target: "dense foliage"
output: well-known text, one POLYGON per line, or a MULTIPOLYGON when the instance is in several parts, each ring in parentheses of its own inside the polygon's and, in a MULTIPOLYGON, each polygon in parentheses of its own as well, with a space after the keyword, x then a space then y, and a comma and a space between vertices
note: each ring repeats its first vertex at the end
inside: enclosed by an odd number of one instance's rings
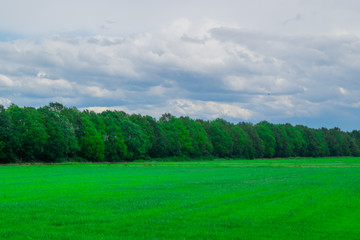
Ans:
POLYGON ((105 111, 101 113, 86 110, 82 112, 75 108, 68 108, 59 103, 50 103, 49 105, 37 109, 30 107, 19 107, 15 105, 5 108, 0 105, 0 163, 40 161, 44 162, 79 161, 106 161, 111 162, 141 159, 174 157, 199 158, 211 156, 225 158, 241 158, 308 157, 339 156, 360 156, 360 131, 344 132, 338 128, 328 129, 314 129, 299 125, 293 126, 289 124, 274 124, 264 121, 254 125, 250 123, 242 122, 235 125, 220 118, 212 121, 194 120, 187 117, 175 117, 167 113, 157 120, 150 116, 132 115, 119 111, 105 111))

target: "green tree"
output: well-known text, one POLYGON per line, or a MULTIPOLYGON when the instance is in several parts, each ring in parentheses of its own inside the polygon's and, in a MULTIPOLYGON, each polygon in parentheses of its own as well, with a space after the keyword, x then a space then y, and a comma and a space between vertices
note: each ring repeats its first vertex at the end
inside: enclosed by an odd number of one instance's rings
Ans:
POLYGON ((80 155, 88 160, 93 161, 104 161, 105 157, 104 153, 105 149, 105 144, 103 138, 103 136, 97 131, 95 126, 93 122, 85 115, 84 114, 81 118, 80 139, 80 155))
POLYGON ((284 126, 279 124, 272 124, 271 127, 273 135, 275 138, 276 143, 275 148, 275 152, 274 156, 283 158, 291 156, 289 144, 290 145, 288 136, 286 130, 284 126))
POLYGON ((211 154, 213 150, 213 147, 211 142, 203 126, 197 121, 193 120, 188 117, 181 117, 180 120, 182 121, 186 128, 189 132, 189 134, 191 141, 192 146, 190 154, 191 157, 196 157, 207 156, 211 154))
POLYGON ((166 136, 168 144, 168 152, 169 156, 190 156, 194 152, 194 148, 192 144, 192 140, 190 137, 190 133, 189 131, 181 120, 168 114, 164 114, 160 119, 160 124, 166 132, 166 136))
POLYGON ((9 115, 14 126, 14 130, 19 134, 19 143, 20 147, 18 151, 18 156, 20 161, 35 161, 40 159, 44 151, 46 143, 49 137, 46 132, 46 129, 44 123, 44 119, 40 113, 34 108, 28 107, 21 108, 15 105, 13 105, 8 108, 9 115))
POLYGON ((17 152, 19 151, 20 147, 19 137, 17 131, 15 131, 14 127, 11 121, 10 115, 9 114, 1 104, 0 106, 0 163, 4 163, 15 162, 17 159, 17 152))
POLYGON ((225 120, 221 119, 215 119, 217 120, 211 122, 207 125, 206 130, 212 143, 214 150, 213 154, 216 156, 221 157, 230 157, 232 153, 233 143, 231 137, 227 132, 225 129, 226 125, 225 120))
POLYGON ((263 157, 264 151, 264 144, 258 133, 253 125, 254 124, 242 122, 237 124, 244 131, 246 140, 245 155, 247 159, 259 158, 263 157))
POLYGON ((271 130, 271 124, 265 121, 263 121, 255 125, 255 128, 263 142, 264 146, 264 157, 269 158, 275 157, 274 156, 275 154, 276 140, 271 130))
POLYGON ((246 148, 248 144, 248 139, 244 130, 238 125, 232 125, 231 130, 231 136, 233 143, 232 157, 243 158, 249 158, 246 148))
POLYGON ((154 125, 150 123, 154 121, 150 116, 143 116, 139 114, 131 114, 133 115, 129 116, 129 120, 139 126, 140 126, 145 136, 145 140, 146 146, 145 145, 146 151, 145 155, 148 159, 150 150, 156 142, 155 136, 155 132, 154 125))
POLYGON ((302 129, 304 133, 304 137, 306 142, 307 142, 307 146, 304 153, 304 156, 309 157, 316 157, 329 156, 330 154, 328 146, 322 131, 319 129, 312 129, 305 126, 297 126, 302 129))
POLYGON ((360 132, 359 130, 355 130, 348 134, 351 138, 351 152, 352 156, 360 156, 360 132))
POLYGON ((353 155, 358 151, 358 147, 355 141, 351 138, 350 134, 344 132, 339 129, 339 128, 336 127, 329 130, 325 128, 322 128, 322 131, 325 137, 329 150, 331 156, 348 156, 353 155))
POLYGON ((169 156, 169 148, 168 137, 164 128, 162 124, 158 123, 156 120, 151 117, 148 117, 148 121, 150 125, 151 125, 153 129, 153 134, 150 138, 151 143, 152 142, 150 150, 149 148, 149 153, 150 157, 155 158, 163 158, 169 156))
POLYGON ((101 116, 106 127, 105 128, 105 134, 104 138, 105 146, 105 156, 106 160, 112 162, 123 161, 126 159, 127 155, 127 147, 125 143, 125 140, 122 134, 120 126, 117 116, 110 111, 106 111, 101 114, 101 116))
POLYGON ((293 157, 298 156, 303 156, 304 151, 305 153, 306 146, 306 142, 302 133, 302 131, 300 128, 292 126, 291 124, 285 124, 284 127, 286 131, 288 137, 287 139, 289 151, 289 156, 293 157))
POLYGON ((44 127, 45 125, 47 135, 49 136, 45 145, 42 160, 48 162, 55 162, 61 159, 74 157, 79 149, 77 140, 74 129, 67 118, 61 114, 60 110, 56 108, 52 108, 51 105, 40 108, 38 111, 42 114, 44 120, 44 127))
POLYGON ((127 159, 129 160, 142 159, 146 158, 146 156, 149 144, 147 143, 148 139, 146 135, 140 126, 134 123, 127 119, 123 119, 125 120, 120 121, 120 126, 121 132, 124 138, 126 146, 127 146, 127 159))
POLYGON ((113 123, 107 125, 106 129, 105 144, 105 156, 107 161, 113 162, 122 161, 126 159, 127 155, 127 146, 126 146, 124 138, 121 132, 121 128, 113 123))

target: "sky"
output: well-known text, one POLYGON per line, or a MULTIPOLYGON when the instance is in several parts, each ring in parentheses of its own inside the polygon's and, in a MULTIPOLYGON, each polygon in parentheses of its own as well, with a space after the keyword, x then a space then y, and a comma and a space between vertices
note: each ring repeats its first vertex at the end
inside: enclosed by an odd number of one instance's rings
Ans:
POLYGON ((81 109, 89 109, 99 112, 107 109, 152 116, 158 118, 164 113, 208 120, 222 118, 235 123, 244 121, 255 123, 264 120, 274 123, 302 124, 314 128, 325 127, 329 128, 338 127, 346 131, 360 129, 360 6, 359 0, 224 0, 220 1, 204 0, 154 0, 150 1, 138 0, 129 1, 113 0, 31 0, 0 0, 0 104, 8 106, 12 103, 21 106, 41 107, 51 102, 58 102, 81 109))

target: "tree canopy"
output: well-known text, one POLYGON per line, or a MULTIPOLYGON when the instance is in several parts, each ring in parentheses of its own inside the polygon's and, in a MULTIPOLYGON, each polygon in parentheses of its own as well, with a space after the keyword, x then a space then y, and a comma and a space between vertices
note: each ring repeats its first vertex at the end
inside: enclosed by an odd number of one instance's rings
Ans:
POLYGON ((44 162, 75 161, 103 161, 114 162, 141 159, 175 157, 198 158, 213 156, 223 158, 240 158, 251 159, 255 158, 292 157, 349 156, 360 156, 360 131, 345 132, 337 128, 328 129, 324 128, 315 129, 300 125, 282 124, 274 124, 264 121, 254 124, 245 122, 231 123, 223 119, 208 120, 194 119, 187 117, 176 117, 168 113, 163 114, 158 120, 150 116, 145 116, 117 111, 105 111, 101 113, 86 110, 80 111, 74 107, 66 107, 59 103, 52 103, 41 108, 23 107, 12 105, 7 108, 0 105, 0 163, 43 161, 44 162))

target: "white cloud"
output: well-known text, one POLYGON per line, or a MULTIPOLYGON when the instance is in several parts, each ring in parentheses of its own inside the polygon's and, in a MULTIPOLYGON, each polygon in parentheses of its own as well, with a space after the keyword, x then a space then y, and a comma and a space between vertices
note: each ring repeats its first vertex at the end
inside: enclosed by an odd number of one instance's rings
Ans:
POLYGON ((51 79, 40 77, 36 78, 35 78, 33 82, 30 84, 36 84, 36 88, 41 87, 43 87, 47 89, 61 90, 70 91, 73 89, 73 84, 66 80, 62 79, 53 80, 51 79))
POLYGON ((232 103, 233 104, 225 103, 221 103, 210 101, 204 101, 179 99, 169 101, 169 105, 173 107, 176 114, 184 115, 197 116, 203 118, 211 119, 218 118, 225 118, 227 117, 240 119, 247 120, 251 117, 253 113, 249 110, 242 107, 238 104, 232 103))
MULTIPOLYGON (((104 2, 99 0, 87 1, 82 0, 72 1, 68 0, 45 2, 41 0, 26 1, 22 0, 6 0, 0 9, 0 29, 13 32, 30 35, 46 35, 61 32, 79 32, 83 34, 90 33, 96 35, 114 35, 153 31, 167 23, 180 18, 190 19, 195 22, 204 19, 213 19, 246 28, 282 34, 310 34, 342 32, 359 32, 358 26, 359 18, 358 11, 360 4, 358 0, 348 0, 344 3, 334 0, 301 1, 295 0, 284 1, 280 0, 259 0, 255 1, 239 0, 208 1, 204 0, 190 1, 181 1, 177 0, 169 1, 160 0, 146 1, 141 0, 131 1, 122 1, 108 0, 104 2)), ((179 25, 180 30, 186 28, 186 21, 179 25)))
POLYGON ((87 86, 83 88, 80 88, 80 93, 81 93, 89 97, 97 97, 99 98, 104 97, 108 97, 112 94, 111 93, 109 90, 105 89, 95 86, 87 86))
POLYGON ((251 78, 252 77, 247 78, 240 76, 228 76, 223 80, 225 89, 235 91, 237 91, 249 93, 266 94, 270 92, 270 87, 266 80, 265 81, 266 77, 265 77, 261 79, 257 79, 251 78))
POLYGON ((300 93, 304 92, 306 88, 295 81, 290 81, 284 78, 279 77, 275 76, 263 76, 249 76, 245 77, 239 76, 227 76, 223 81, 225 89, 232 91, 237 91, 250 94, 261 94, 259 95, 268 94, 268 95, 275 94, 289 94, 300 93))
POLYGON ((170 100, 164 104, 156 106, 157 105, 146 105, 136 108, 129 108, 125 106, 121 106, 103 107, 98 106, 83 108, 99 112, 110 110, 124 111, 130 113, 149 115, 159 117, 164 113, 168 112, 174 115, 179 116, 189 116, 195 118, 209 119, 222 118, 230 118, 246 120, 251 119, 253 112, 237 104, 224 103, 220 103, 209 101, 203 101, 183 99, 173 99, 175 100, 170 100))
POLYGON ((14 84, 13 80, 8 77, 4 75, 1 75, 0 73, 0 88, 5 86, 6 87, 10 87, 14 86, 14 84))
MULTIPOLYGON (((167 26, 163 26, 160 30, 116 37, 108 37, 104 35, 84 36, 73 34, 59 34, 49 37, 44 37, 36 41, 26 39, 9 42, 0 42, 0 93, 3 98, 10 99, 18 105, 43 105, 49 102, 62 100, 83 107, 97 106, 97 110, 109 106, 119 106, 127 111, 158 116, 166 112, 210 119, 219 117, 238 120, 288 119, 304 117, 309 118, 346 108, 356 108, 360 100, 359 70, 360 64, 359 38, 355 35, 279 35, 237 27, 231 24, 225 25, 212 20, 195 22, 183 18, 167 26)), ((295 22, 306 21, 306 15, 295 22)), ((297 24, 290 20, 287 25, 297 24)))
POLYGON ((348 92, 345 88, 339 87, 339 90, 342 95, 347 95, 348 92))
POLYGON ((42 77, 46 77, 46 73, 42 71, 40 71, 39 73, 38 71, 37 77, 42 78, 42 77))
POLYGON ((6 107, 7 107, 11 104, 11 100, 8 100, 10 99, 0 97, 0 105, 2 105, 6 107))
POLYGON ((150 87, 148 91, 149 94, 155 96, 164 96, 167 90, 167 88, 162 87, 164 86, 159 85, 158 86, 150 87))

